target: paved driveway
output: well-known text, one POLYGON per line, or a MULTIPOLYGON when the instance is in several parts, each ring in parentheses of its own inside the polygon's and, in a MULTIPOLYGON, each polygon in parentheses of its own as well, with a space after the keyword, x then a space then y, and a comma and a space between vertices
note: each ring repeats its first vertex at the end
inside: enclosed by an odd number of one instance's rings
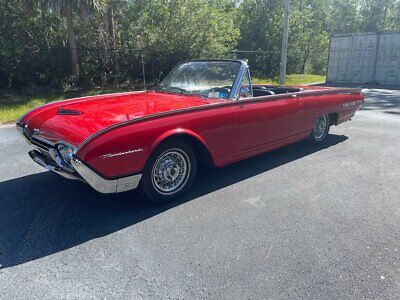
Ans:
POLYGON ((222 169, 210 170, 199 179, 193 192, 184 199, 173 204, 155 207, 147 204, 134 192, 117 195, 100 195, 82 183, 65 180, 34 165, 26 155, 28 147, 19 137, 14 128, 0 128, 0 298, 9 299, 13 297, 51 299, 102 298, 261 298, 351 299, 362 298, 400 298, 400 91, 382 90, 365 90, 368 102, 352 121, 332 129, 329 141, 325 147, 312 147, 299 143, 222 169))

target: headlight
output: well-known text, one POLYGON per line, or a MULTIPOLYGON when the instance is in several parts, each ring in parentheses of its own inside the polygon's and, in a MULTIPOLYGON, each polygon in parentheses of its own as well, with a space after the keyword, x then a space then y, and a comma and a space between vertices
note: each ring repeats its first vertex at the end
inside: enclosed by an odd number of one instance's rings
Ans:
POLYGON ((67 166, 71 167, 71 164, 72 156, 75 150, 75 147, 69 145, 63 144, 58 144, 57 149, 60 155, 64 162, 67 166))

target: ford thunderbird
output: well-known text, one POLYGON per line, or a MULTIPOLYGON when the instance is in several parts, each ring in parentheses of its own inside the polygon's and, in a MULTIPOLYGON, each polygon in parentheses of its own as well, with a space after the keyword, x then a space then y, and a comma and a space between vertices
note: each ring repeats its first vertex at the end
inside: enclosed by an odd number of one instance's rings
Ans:
POLYGON ((100 193, 116 193, 138 188, 150 200, 159 203, 164 203, 187 192, 195 181, 197 165, 205 163, 219 167, 308 138, 312 143, 322 143, 328 139, 329 128, 351 119, 365 101, 360 89, 318 87, 314 86, 295 86, 257 85, 252 83, 248 63, 243 60, 201 60, 181 63, 153 90, 129 92, 79 98, 50 103, 26 113, 16 124, 18 130, 33 148, 28 155, 38 164, 66 178, 84 181, 100 193))

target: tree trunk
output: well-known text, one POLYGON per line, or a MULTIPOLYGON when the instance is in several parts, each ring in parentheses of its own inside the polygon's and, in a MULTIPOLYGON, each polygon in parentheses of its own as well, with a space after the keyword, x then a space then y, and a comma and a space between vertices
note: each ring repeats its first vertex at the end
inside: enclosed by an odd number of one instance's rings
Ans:
POLYGON ((113 4, 111 3, 109 4, 108 19, 108 29, 110 41, 110 48, 113 49, 115 48, 115 30, 114 17, 114 13, 113 4))
POLYGON ((117 60, 116 37, 115 32, 114 15, 114 11, 113 2, 110 1, 109 4, 108 17, 108 33, 109 41, 110 61, 113 78, 113 82, 115 83, 116 75, 118 67, 117 64, 117 60))
POLYGON ((71 58, 72 73, 75 78, 79 78, 79 69, 77 51, 76 43, 76 39, 74 31, 73 20, 72 9, 70 0, 67 0, 66 3, 65 10, 65 14, 67 22, 68 40, 69 47, 71 58))
POLYGON ((380 29, 378 30, 385 30, 386 28, 386 21, 387 17, 388 9, 389 4, 387 3, 386 2, 384 10, 384 14, 382 24, 380 29))
POLYGON ((310 47, 307 47, 306 51, 305 51, 302 64, 301 69, 301 74, 304 74, 305 72, 305 68, 309 55, 310 51, 310 47))

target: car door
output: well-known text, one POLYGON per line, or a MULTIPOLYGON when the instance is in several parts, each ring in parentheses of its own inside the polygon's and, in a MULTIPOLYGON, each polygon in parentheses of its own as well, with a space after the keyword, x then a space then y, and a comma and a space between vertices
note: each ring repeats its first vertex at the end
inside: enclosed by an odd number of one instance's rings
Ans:
POLYGON ((267 141, 267 127, 268 121, 266 117, 266 111, 265 104, 261 101, 247 101, 247 99, 252 99, 252 93, 250 76, 248 70, 246 70, 241 82, 239 90, 239 98, 237 102, 239 121, 239 152, 245 152, 262 147, 267 141))
POLYGON ((292 137, 301 131, 299 124, 303 116, 303 113, 300 101, 296 94, 283 94, 272 96, 263 101, 264 105, 265 116, 267 120, 267 144, 276 143, 282 140, 292 137))
MULTIPOLYGON (((258 152, 261 150, 269 148, 271 144, 278 143, 298 133, 298 125, 303 113, 301 107, 300 102, 296 94, 286 94, 258 97, 247 97, 240 91, 240 97, 238 101, 239 127, 239 148, 240 152, 258 152)), ((251 88, 250 74, 247 72, 243 78, 240 90, 248 84, 251 88)))

